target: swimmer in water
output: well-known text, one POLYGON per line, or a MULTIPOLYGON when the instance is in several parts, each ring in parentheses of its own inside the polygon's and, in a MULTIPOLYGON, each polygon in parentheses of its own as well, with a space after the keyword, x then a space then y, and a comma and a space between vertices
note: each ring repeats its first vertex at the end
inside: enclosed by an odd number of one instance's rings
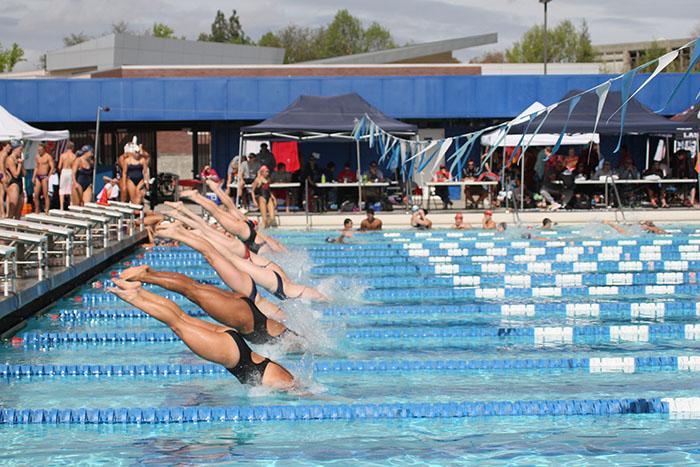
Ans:
POLYGON ((490 210, 485 210, 483 215, 482 222, 482 228, 485 230, 493 230, 497 227, 495 222, 492 217, 494 213, 490 210))
MULTIPOLYGON (((668 234, 668 232, 658 227, 651 221, 641 221, 640 225, 643 230, 648 233, 655 234, 659 235, 668 234)), ((623 235, 633 235, 633 233, 628 231, 620 225, 612 221, 606 221, 601 222, 606 225, 607 225, 615 230, 619 233, 623 235)))
POLYGON ((472 225, 468 223, 463 222, 463 216, 461 213, 457 213, 456 215, 455 213, 455 222, 452 228, 458 230, 471 229, 472 225))
POLYGON ((427 218, 428 211, 427 210, 414 205, 412 208, 412 215, 410 221, 411 226, 420 230, 427 230, 432 228, 432 221, 427 218))
POLYGON ((351 238, 353 234, 352 232, 353 224, 352 220, 347 217, 344 221, 344 227, 341 231, 340 236, 336 238, 330 237, 326 238, 326 242, 331 243, 345 243, 345 238, 351 238))
POLYGON ((298 389, 298 385, 293 375, 279 364, 252 351, 240 335, 233 329, 198 319, 187 315, 172 301, 151 292, 144 290, 139 282, 129 282, 116 279, 114 283, 118 286, 106 289, 123 300, 169 326, 196 355, 208 361, 222 365, 243 384, 252 385, 260 385, 284 391, 294 391, 298 389))
POLYGON ((221 289, 215 286, 198 282, 182 274, 174 272, 154 271, 148 265, 143 265, 126 269, 120 274, 120 278, 126 281, 152 284, 182 295, 205 311, 212 318, 225 326, 235 329, 244 339, 253 344, 264 344, 276 341, 291 332, 283 324, 269 318, 260 311, 252 299, 242 294, 221 289))
POLYGON ((555 222, 554 224, 550 218, 544 218, 542 222, 542 230, 552 230, 555 225, 557 225, 555 222))
POLYGON ((328 298, 316 289, 312 287, 296 284, 276 271, 255 265, 249 261, 234 255, 224 256, 211 242, 194 232, 186 230, 182 225, 175 224, 161 225, 155 235, 178 241, 200 252, 215 270, 228 286, 248 296, 253 300, 257 297, 257 284, 261 285, 280 300, 295 299, 299 298, 317 301, 328 301, 328 298), (239 290, 243 280, 245 290, 239 290))

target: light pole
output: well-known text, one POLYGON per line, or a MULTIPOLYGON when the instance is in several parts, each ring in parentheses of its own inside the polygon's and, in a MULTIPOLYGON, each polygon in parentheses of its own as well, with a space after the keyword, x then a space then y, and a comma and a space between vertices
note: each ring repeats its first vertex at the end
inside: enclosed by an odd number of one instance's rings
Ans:
POLYGON ((98 156, 100 145, 100 120, 101 112, 109 112, 110 108, 107 106, 103 107, 98 105, 96 113, 96 130, 95 141, 94 160, 92 186, 92 200, 94 201, 96 198, 96 175, 98 164, 98 156))
POLYGON ((544 8, 544 24, 543 47, 543 54, 544 56, 543 61, 544 71, 544 75, 547 75, 548 50, 547 49, 547 17, 548 3, 552 0, 539 0, 539 2, 543 4, 544 8))

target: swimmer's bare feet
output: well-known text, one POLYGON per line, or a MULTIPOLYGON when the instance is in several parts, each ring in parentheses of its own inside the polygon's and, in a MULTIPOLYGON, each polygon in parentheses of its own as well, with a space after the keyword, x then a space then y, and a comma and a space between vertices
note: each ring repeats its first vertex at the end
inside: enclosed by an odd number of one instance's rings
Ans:
POLYGON ((119 277, 125 281, 139 281, 141 277, 145 274, 149 272, 150 268, 148 265, 142 265, 140 266, 131 267, 122 271, 119 277))
POLYGON ((180 193, 180 197, 185 198, 192 198, 198 195, 199 194, 196 190, 188 189, 186 190, 182 190, 180 193))
POLYGON ((164 203, 165 205, 174 209, 177 211, 184 208, 184 203, 180 201, 175 202, 171 201, 165 201, 164 203))
POLYGON ((218 183, 211 179, 209 179, 205 182, 210 189, 215 192, 221 190, 221 184, 218 183))

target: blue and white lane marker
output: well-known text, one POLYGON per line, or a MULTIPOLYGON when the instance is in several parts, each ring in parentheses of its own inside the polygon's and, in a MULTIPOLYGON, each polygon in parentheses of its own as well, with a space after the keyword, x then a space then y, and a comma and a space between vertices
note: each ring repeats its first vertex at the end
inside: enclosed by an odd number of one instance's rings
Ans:
POLYGON ((666 414, 674 418, 697 418, 700 414, 700 397, 659 397, 653 398, 582 400, 552 400, 472 402, 425 403, 331 404, 280 406, 215 407, 179 407, 80 409, 0 409, 0 424, 20 425, 29 424, 141 424, 265 421, 344 420, 429 418, 453 418, 499 416, 601 416, 629 414, 666 414))
MULTIPOLYGON (((485 326, 408 328, 354 330, 346 332, 345 338, 351 340, 402 339, 472 339, 482 341, 498 341, 506 339, 528 342, 537 345, 559 345, 587 343, 653 342, 670 339, 700 340, 700 324, 693 323, 685 324, 673 324, 586 326, 506 327, 485 326)), ((82 344, 179 342, 179 338, 173 331, 136 332, 30 332, 19 335, 16 342, 25 346, 57 345, 78 343, 82 344)))
MULTIPOLYGON (((567 370, 594 373, 629 373, 663 371, 694 372, 700 371, 700 355, 660 356, 637 356, 519 359, 424 360, 352 360, 318 361, 313 364, 313 374, 330 373, 436 372, 530 371, 545 372, 557 372, 567 370)), ((202 377, 213 375, 228 375, 228 370, 219 365, 208 363, 196 364, 127 364, 123 365, 93 364, 0 365, 0 378, 15 379, 25 378, 36 379, 66 377, 177 377, 181 376, 202 377)))

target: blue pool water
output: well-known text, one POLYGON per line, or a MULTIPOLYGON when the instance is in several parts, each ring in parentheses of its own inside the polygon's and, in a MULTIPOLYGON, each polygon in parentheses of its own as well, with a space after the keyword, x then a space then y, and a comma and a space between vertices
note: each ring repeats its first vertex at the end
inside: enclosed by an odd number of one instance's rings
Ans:
MULTIPOLYGON (((336 297, 332 305, 284 304, 290 327, 310 336, 299 345, 259 346, 254 349, 281 362, 307 383, 311 394, 301 397, 241 386, 231 376, 197 358, 162 325, 103 292, 114 272, 139 261, 216 283, 215 273, 192 251, 182 247, 137 253, 53 305, 18 334, 24 341, 2 342, 0 353, 0 435, 2 464, 135 463, 223 464, 233 463, 301 465, 337 463, 433 463, 485 462, 533 465, 597 463, 638 465, 700 462, 700 415, 697 404, 681 411, 658 399, 700 397, 700 328, 696 273, 700 272, 700 238, 692 226, 674 226, 672 236, 606 236, 597 228, 566 229, 566 242, 525 240, 519 235, 495 236, 489 232, 388 232, 357 236, 353 245, 326 245, 325 232, 279 232, 279 236, 295 253, 277 259, 298 281, 316 285, 336 297), (503 415, 503 400, 527 404, 590 407, 590 401, 624 399, 655 401, 654 412, 571 416, 553 409, 557 415, 503 415), (23 423, 20 411, 81 409, 139 409, 145 423, 23 423), (227 408, 257 407, 266 416, 218 421, 151 423, 145 413, 170 414, 178 407, 227 408), (333 419, 288 421, 273 419, 293 407, 306 414, 328 407, 333 419), (342 407, 366 406, 367 415, 345 418, 342 407), (483 403, 486 411, 459 411, 462 403, 483 403), (453 411, 438 410, 439 403, 453 411)), ((198 314, 196 307, 178 297, 177 302, 189 313, 198 314)))

